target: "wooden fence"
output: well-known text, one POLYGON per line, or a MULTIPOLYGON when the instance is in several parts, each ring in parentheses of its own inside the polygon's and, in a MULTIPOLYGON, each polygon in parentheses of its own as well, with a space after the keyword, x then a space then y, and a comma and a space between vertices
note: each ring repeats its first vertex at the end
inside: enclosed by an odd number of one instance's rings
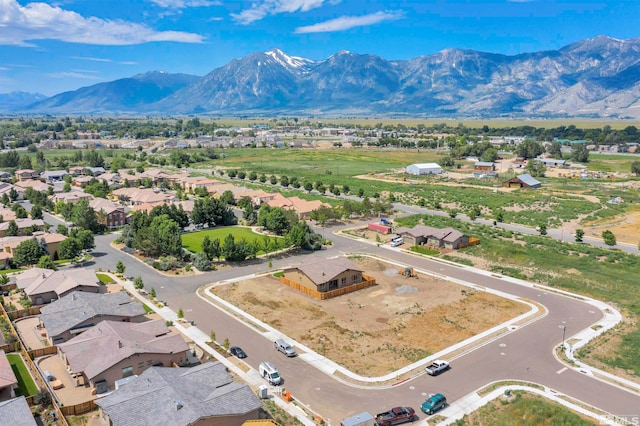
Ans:
POLYGON ((0 345, 0 351, 4 351, 6 353, 16 352, 20 350, 20 344, 17 340, 16 342, 10 343, 4 345, 0 345))
POLYGON ((34 349, 27 351, 28 356, 32 359, 32 360, 42 356, 50 355, 54 355, 58 353, 58 349, 57 346, 46 346, 48 347, 34 349))
POLYGON ((368 287, 376 285, 375 278, 363 274, 364 281, 348 286, 325 292, 320 292, 316 290, 310 289, 298 283, 292 281, 282 276, 279 278, 280 282, 308 295, 320 300, 325 300, 346 294, 368 287))
POLYGON ((93 400, 87 401, 79 404, 73 405, 66 405, 60 407, 60 411, 64 416, 73 415, 80 415, 88 412, 93 410, 97 408, 97 406, 93 400))
POLYGON ((470 237, 468 243, 462 243, 458 245, 458 249, 481 244, 480 243, 480 238, 470 237))
POLYGON ((10 319, 13 320, 30 316, 39 315, 41 312, 42 304, 37 306, 33 306, 29 308, 21 309, 7 312, 10 319))

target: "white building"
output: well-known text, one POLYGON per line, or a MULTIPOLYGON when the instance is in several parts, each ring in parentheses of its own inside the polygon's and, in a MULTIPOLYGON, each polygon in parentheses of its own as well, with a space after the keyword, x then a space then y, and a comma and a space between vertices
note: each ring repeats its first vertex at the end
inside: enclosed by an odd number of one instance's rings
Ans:
POLYGON ((416 175, 439 174, 444 172, 441 166, 436 163, 419 163, 417 164, 413 164, 406 167, 406 172, 410 174, 416 175))

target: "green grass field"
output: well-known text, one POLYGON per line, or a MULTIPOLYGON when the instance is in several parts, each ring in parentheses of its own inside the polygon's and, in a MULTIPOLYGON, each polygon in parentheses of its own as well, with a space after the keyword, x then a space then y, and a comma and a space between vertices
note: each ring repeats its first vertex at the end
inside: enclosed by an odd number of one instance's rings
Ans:
POLYGON ((100 273, 96 273, 96 275, 99 280, 102 284, 110 284, 116 282, 108 275, 100 273))
MULTIPOLYGON (((278 247, 281 248, 282 238, 266 236, 253 232, 251 228, 243 227, 216 227, 218 228, 204 230, 196 232, 188 233, 182 235, 182 241, 183 247, 192 252, 197 253, 201 251, 201 246, 205 236, 209 236, 210 240, 214 240, 219 239, 222 247, 227 235, 232 234, 236 242, 243 239, 249 242, 258 242, 259 247, 268 247, 274 244, 270 241, 278 241, 278 247)), ((261 250, 258 254, 264 253, 261 250)))
POLYGON ((18 381, 18 387, 17 394, 23 396, 29 396, 34 395, 39 391, 25 364, 20 355, 15 353, 7 354, 7 358, 18 381))

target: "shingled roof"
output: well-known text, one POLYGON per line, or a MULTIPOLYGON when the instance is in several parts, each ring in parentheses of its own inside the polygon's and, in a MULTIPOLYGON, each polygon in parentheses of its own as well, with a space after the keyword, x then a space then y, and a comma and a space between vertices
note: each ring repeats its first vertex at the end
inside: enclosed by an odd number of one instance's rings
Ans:
POLYGON ((157 424, 159 418, 163 423, 178 426, 195 424, 198 420, 210 417, 234 416, 242 415, 261 408, 261 403, 248 386, 244 384, 233 382, 224 365, 218 362, 210 362, 191 368, 174 368, 152 367, 144 371, 140 376, 108 395, 95 401, 109 417, 113 425, 144 426, 157 424))
POLYGON ((0 402, 0 425, 23 426, 36 426, 37 424, 33 416, 24 396, 20 396, 9 400, 0 402))
POLYGON ((364 271, 361 269, 348 259, 344 257, 336 257, 338 258, 326 259, 313 259, 302 262, 297 268, 316 284, 324 283, 330 281, 343 272, 347 270, 352 270, 362 272, 364 271))
POLYGON ((82 372, 90 379, 94 378, 119 362, 135 354, 149 353, 154 354, 174 354, 188 351, 188 346, 179 334, 170 333, 163 319, 139 323, 132 323, 112 321, 103 321, 80 335, 68 341, 58 345, 59 350, 66 354, 67 360, 73 371, 77 373, 82 372))
POLYGON ((40 318, 49 336, 57 336, 89 319, 104 316, 112 316, 133 317, 146 314, 142 304, 134 300, 125 292, 106 294, 79 292, 75 291, 48 305, 44 306, 41 310, 40 318))

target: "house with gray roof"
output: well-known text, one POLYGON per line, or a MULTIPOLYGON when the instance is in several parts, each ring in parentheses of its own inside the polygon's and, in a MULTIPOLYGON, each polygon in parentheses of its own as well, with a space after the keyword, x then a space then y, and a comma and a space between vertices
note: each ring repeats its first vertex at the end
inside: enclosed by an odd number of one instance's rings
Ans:
POLYGON ((37 426, 37 424, 26 400, 24 396, 22 396, 2 402, 0 402, 0 425, 23 426, 37 426))
POLYGON ((68 175, 68 172, 65 170, 53 170, 49 171, 46 171, 41 173, 40 177, 46 182, 50 183, 57 182, 64 180, 64 177, 68 175))
POLYGON ((39 316, 41 327, 45 330, 48 343, 52 345, 58 345, 89 329, 104 320, 136 323, 146 321, 145 311, 141 303, 133 299, 125 292, 121 292, 106 294, 74 291, 48 305, 43 307, 39 316))
POLYGON ((57 271, 41 268, 32 268, 16 276, 16 284, 31 300, 34 305, 40 305, 50 303, 55 300, 59 299, 74 291, 79 291, 95 293, 102 293, 106 291, 106 287, 101 284, 96 275, 95 270, 91 269, 81 268, 66 269, 57 271))
POLYGON ((163 319, 138 323, 110 321, 102 321, 90 329, 66 342, 58 344, 58 354, 67 368, 80 385, 88 386, 98 394, 106 392, 114 387, 117 380, 140 374, 148 368, 154 366, 183 366, 187 364, 189 347, 179 334, 171 333, 163 319))
POLYGON ((503 182, 502 186, 508 188, 529 188, 536 189, 542 186, 541 182, 534 178, 529 174, 520 174, 504 182, 503 182))
POLYGON ((201 426, 210 425, 231 426, 240 425, 249 420, 257 420, 261 402, 247 385, 233 381, 223 364, 218 362, 211 362, 190 368, 172 368, 152 367, 143 372, 140 376, 120 387, 108 395, 94 401, 100 408, 100 415, 108 423, 114 426, 134 425, 138 426, 158 424, 158 419, 162 419, 163 424, 178 426, 201 426))
POLYGON ((442 229, 421 225, 417 225, 413 228, 401 227, 394 230, 399 236, 403 237, 404 241, 412 245, 428 245, 434 247, 441 248, 456 249, 469 243, 469 237, 461 232, 453 228, 446 228, 442 229))
POLYGON ((296 266, 284 269, 283 273, 283 277, 293 283, 320 292, 326 292, 364 282, 363 271, 347 258, 343 257, 339 257, 331 259, 308 259, 296 266))

